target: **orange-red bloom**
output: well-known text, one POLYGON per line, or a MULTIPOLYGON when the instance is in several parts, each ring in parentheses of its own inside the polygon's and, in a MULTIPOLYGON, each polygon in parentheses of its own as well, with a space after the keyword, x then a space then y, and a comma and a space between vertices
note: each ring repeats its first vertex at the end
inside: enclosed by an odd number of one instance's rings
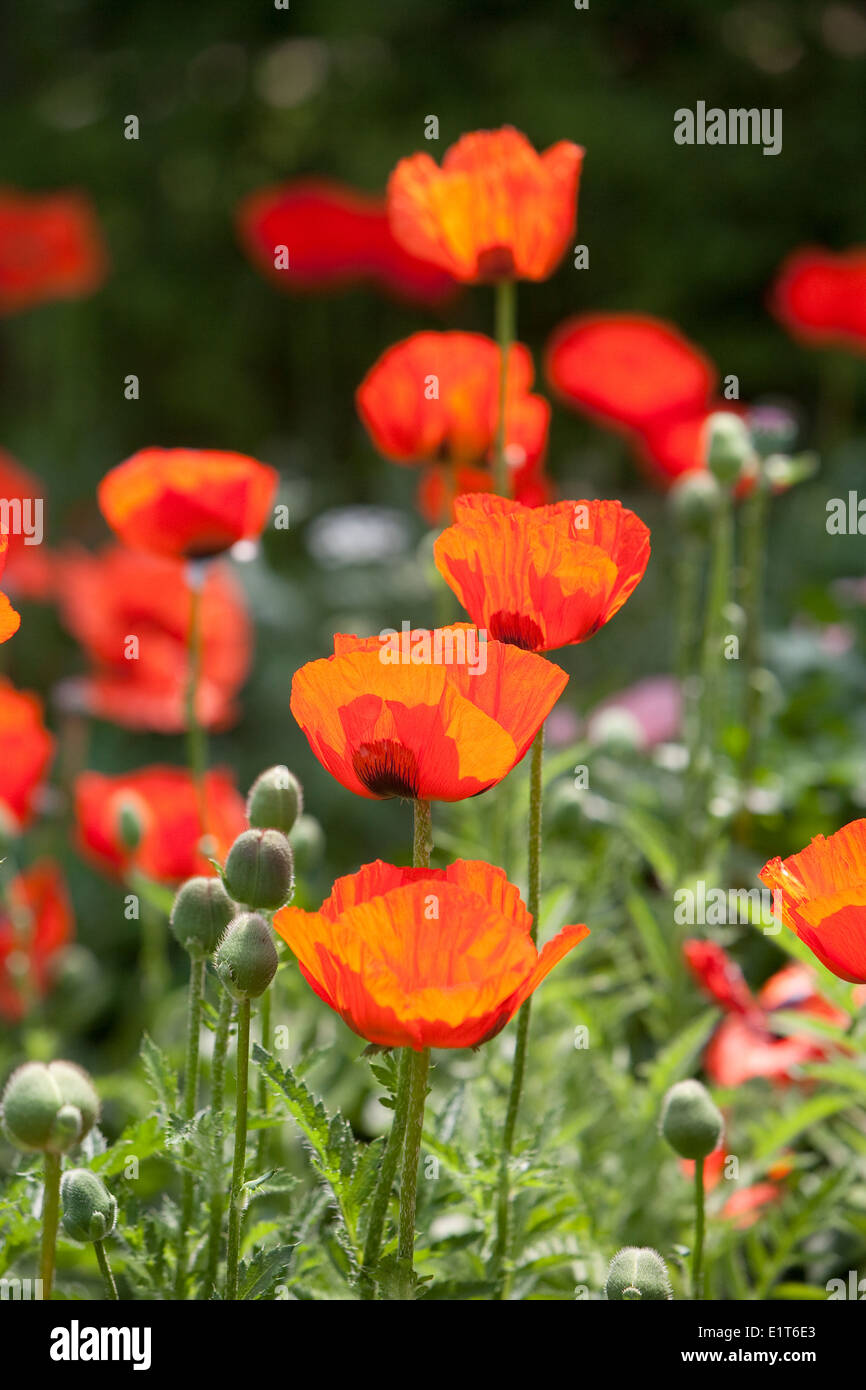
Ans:
MULTIPOLYGON (((99 867, 117 876, 134 869, 154 880, 172 885, 194 875, 214 873, 213 867, 202 852, 199 813, 194 784, 188 770, 169 766, 152 766, 126 774, 111 776, 93 772, 84 773, 76 780, 75 807, 79 843, 86 856, 99 867), (144 831, 138 849, 130 852, 121 839, 120 812, 126 804, 135 811, 144 831)), ((230 772, 212 769, 205 777, 205 799, 210 853, 221 860, 237 836, 247 828, 244 800, 236 788, 230 772)))
POLYGON ((426 152, 399 161, 389 180, 387 192, 388 215, 393 233, 408 251, 439 266, 461 281, 492 281, 521 278, 537 281, 549 278, 567 249, 575 229, 578 188, 584 149, 562 140, 539 156, 525 136, 509 126, 496 131, 480 131, 465 135, 446 152, 440 169, 426 152))
POLYGON ((54 558, 42 541, 41 532, 44 522, 45 489, 42 482, 26 470, 4 450, 0 449, 0 498, 7 503, 10 526, 6 556, 5 585, 15 597, 44 601, 54 596, 54 558))
POLYGON ((124 543, 133 548, 187 559, 211 557, 228 549, 240 540, 257 538, 264 527, 279 479, 275 470, 245 455, 219 451, 149 448, 140 451, 110 471, 99 484, 98 499, 104 518, 124 543))
POLYGON ((72 910, 59 868, 52 861, 42 860, 12 879, 6 888, 4 901, 0 908, 0 1017, 14 1023, 24 1017, 29 1002, 45 995, 50 986, 52 973, 58 954, 72 937, 74 924, 72 910))
POLYGON ((812 973, 797 963, 785 967, 769 978, 753 996, 738 966, 717 943, 692 939, 684 943, 684 953, 691 970, 703 989, 724 1008, 726 1015, 711 1038, 704 1055, 704 1068, 715 1085, 736 1086, 755 1077, 764 1077, 780 1085, 796 1080, 796 1069, 806 1063, 824 1060, 833 1050, 831 1045, 808 1033, 782 1035, 774 1029, 773 1015, 778 1011, 795 1012, 845 1029, 850 1019, 818 993, 812 973))
MULTIPOLYGON (((182 561, 112 546, 95 556, 80 550, 67 553, 59 563, 59 598, 63 620, 91 658, 93 673, 74 685, 86 708, 93 714, 128 727, 178 733, 186 727, 185 703, 188 680, 188 645, 192 606, 182 561)), ((229 567, 217 564, 208 567, 201 594, 200 623, 200 673, 197 690, 197 719, 202 726, 222 728, 232 723, 237 715, 234 699, 249 669, 251 633, 243 597, 229 567)))
POLYGON ((54 752, 54 739, 44 726, 41 701, 36 695, 18 690, 5 678, 0 678, 0 824, 5 832, 16 831, 29 824, 33 816, 38 791, 54 752))
POLYGON ((334 656, 306 664, 294 674, 290 707, 319 761, 346 789, 370 798, 402 797, 454 801, 473 796, 500 782, 525 755, 537 731, 567 683, 567 675, 553 664, 493 640, 483 641, 469 624, 459 624, 431 631, 418 629, 388 638, 334 635, 334 656))
POLYGON ((475 1047, 497 1035, 560 959, 589 934, 585 925, 567 926, 538 953, 531 937, 532 920, 514 887, 501 869, 480 861, 457 861, 445 869, 401 868, 379 861, 364 866, 355 874, 338 879, 318 913, 287 906, 276 914, 273 924, 300 961, 301 972, 318 996, 341 1016, 353 1031, 379 1047, 475 1047))
POLYGON ((796 251, 783 263, 769 296, 770 308, 783 325, 798 339, 813 347, 839 347, 859 352, 866 352, 866 247, 861 246, 838 254, 818 248, 806 248, 796 251))
POLYGON ((383 198, 373 197, 327 179, 301 179, 285 185, 261 190, 244 199, 237 216, 240 240, 254 264, 282 288, 295 291, 325 289, 367 281, 401 298, 414 302, 435 304, 452 296, 457 288, 451 275, 408 253, 392 235, 383 198))
POLYGON ((866 983, 866 819, 857 819, 827 838, 819 834, 804 850, 785 859, 776 856, 764 866, 759 877, 774 894, 775 913, 809 948, 828 969, 841 978, 859 984, 866 983))
MULTIPOLYGON (((356 394, 357 410, 378 451, 396 463, 411 464, 443 460, 459 464, 491 464, 499 419, 500 351, 496 343, 481 334, 457 332, 419 332, 387 349, 366 375, 356 394)), ((506 407, 507 446, 512 467, 538 464, 546 447, 550 404, 530 391, 534 375, 531 354, 522 344, 515 344, 509 353, 506 407)))
MULTIPOLYGON (((435 464, 424 470, 417 489, 416 500, 420 514, 433 526, 456 520, 455 506, 457 498, 469 493, 495 491, 495 478, 491 471, 472 467, 435 464)), ((510 493, 514 500, 528 507, 537 507, 549 504, 555 495, 552 482, 540 464, 528 464, 513 468, 510 479, 510 493)))
MULTIPOLYGON (((20 625, 20 616, 13 607, 9 599, 5 593, 0 592, 0 643, 7 641, 16 633, 20 625)), ((0 533, 0 574, 2 574, 6 561, 9 541, 7 533, 0 533)))
POLYGON ((100 286, 107 272, 107 254, 95 213, 89 201, 79 193, 36 195, 0 189, 0 314, 14 313, 44 301, 85 296, 100 286))
POLYGON ((473 494, 456 500, 457 522, 443 532, 434 545, 436 565, 473 620, 492 637, 536 653, 585 641, 617 613, 643 577, 650 554, 650 532, 641 520, 617 501, 566 501, 535 508, 493 495, 473 494))

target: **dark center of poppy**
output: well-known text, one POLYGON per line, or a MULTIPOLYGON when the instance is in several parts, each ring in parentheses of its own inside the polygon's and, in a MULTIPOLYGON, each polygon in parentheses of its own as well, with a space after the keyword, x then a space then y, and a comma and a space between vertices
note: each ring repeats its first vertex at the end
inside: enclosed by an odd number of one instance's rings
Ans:
POLYGON ((537 652, 544 648, 544 634, 535 621, 523 614, 500 611, 491 616, 488 621, 489 636, 493 639, 511 644, 528 651, 537 652))
POLYGON ((353 768, 358 778, 368 790, 376 796, 418 798, 418 764, 414 753, 403 745, 390 740, 378 740, 360 745, 352 754, 353 768))

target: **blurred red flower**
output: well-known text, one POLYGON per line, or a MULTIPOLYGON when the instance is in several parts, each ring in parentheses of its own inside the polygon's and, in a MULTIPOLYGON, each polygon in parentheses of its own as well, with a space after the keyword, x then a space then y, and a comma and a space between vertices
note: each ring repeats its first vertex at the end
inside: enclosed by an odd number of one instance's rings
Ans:
MULTIPOLYGON (((15 634, 20 626, 20 616, 13 607, 8 597, 5 593, 0 592, 0 643, 7 641, 15 634)), ((5 566, 9 543, 8 536, 4 533, 0 533, 0 574, 2 574, 5 566)))
POLYGON ((859 984, 866 983, 866 819, 862 818, 850 823, 829 837, 816 836, 805 849, 783 860, 777 856, 766 864, 760 874, 761 881, 773 891, 775 907, 785 926, 792 930, 828 969, 841 978, 859 984))
MULTIPOLYGON (((183 561, 112 546, 94 555, 81 550, 65 553, 58 563, 58 594, 62 617, 91 660, 93 672, 76 685, 86 708, 94 715, 128 727, 178 733, 186 727, 185 701, 188 681, 188 643, 193 601, 185 582, 183 561)), ((247 675, 250 663, 251 629, 242 594, 229 567, 217 564, 209 567, 203 583, 200 616, 201 663, 197 694, 197 721, 205 727, 225 728, 238 717, 234 698, 247 675)))
POLYGON ((0 906, 0 1017, 14 1024, 26 1015, 28 1003, 33 997, 40 998, 48 991, 57 955, 72 937, 74 924, 71 906, 59 867, 51 861, 43 859, 12 879, 6 887, 0 906))
POLYGON ((818 248, 805 248, 795 251, 783 264, 769 293, 769 304, 772 312, 792 335, 812 347, 838 347, 862 353, 866 350, 866 245, 837 253, 818 248))
POLYGON ((399 161, 389 180, 387 191, 388 214, 393 234, 410 253, 441 267, 461 281, 494 281, 523 278, 535 281, 548 279, 565 253, 575 230, 578 189, 584 150, 571 142, 559 141, 540 156, 523 134, 511 127, 465 134, 446 152, 440 168, 426 152, 399 161))
POLYGON ((45 490, 42 481, 26 470, 4 450, 0 449, 0 499, 7 504, 10 523, 6 559, 5 584, 16 598, 48 601, 54 594, 54 557, 44 544, 40 533, 44 523, 45 490))
POLYGON ((533 509, 491 494, 468 494, 455 503, 457 521, 440 535, 433 546, 437 567, 474 622, 492 638, 538 653, 587 640, 619 611, 643 577, 650 555, 650 532, 641 520, 617 501, 565 501, 533 509))
MULTIPOLYGON (((199 814, 194 783, 186 768, 156 765, 125 774, 107 775, 88 771, 77 778, 75 789, 75 810, 79 844, 86 856, 99 867, 117 876, 134 869, 157 882, 173 884, 192 876, 215 872, 202 850, 199 814), (137 849, 129 850, 121 839, 120 814, 125 805, 134 811, 142 827, 142 837, 137 849)), ((229 771, 217 769, 207 772, 204 783, 209 845, 207 853, 221 860, 236 837, 247 828, 244 802, 229 771)))
POLYGON ((289 184, 261 190, 245 198, 238 211, 237 222, 241 243, 255 265, 284 289, 300 291, 335 288, 366 280, 399 297, 413 302, 436 304, 452 296, 457 288, 451 275, 408 253, 395 239, 389 227, 384 198, 372 196, 326 179, 300 179, 289 184), (289 263, 280 268, 285 257, 289 263))
POLYGON ((590 933, 585 925, 566 926, 538 952, 531 936, 532 920, 517 891, 501 869, 480 861, 457 861, 445 869, 395 867, 379 860, 337 881, 318 913, 287 906, 276 914, 273 925, 298 958, 302 974, 318 996, 360 1036, 382 1047, 441 1048, 477 1047, 498 1034, 561 958, 590 933))
POLYGON ((108 265, 107 254, 95 212, 86 196, 76 192, 33 194, 0 188, 0 314, 14 313, 45 301, 86 296, 99 287, 106 276, 108 265))
MULTIPOLYGON (((432 526, 445 524, 456 519, 456 499, 469 493, 494 491, 495 480, 492 471, 463 466, 452 468, 447 465, 435 464, 424 469, 416 494, 416 500, 420 513, 432 526)), ((510 481, 512 499, 527 507, 539 507, 551 503, 554 493, 553 484, 540 464, 526 464, 513 469, 510 481)))
POLYGON ((713 1034, 704 1055, 704 1068, 715 1085, 736 1086, 755 1077, 763 1077, 781 1085, 796 1081, 796 1068, 806 1063, 824 1060, 833 1050, 833 1045, 807 1033, 784 1035, 773 1029, 773 1014, 777 1011, 795 1012, 845 1029, 851 1020, 818 993, 811 972, 795 962, 772 975, 754 997, 736 963, 716 942, 692 939, 684 942, 684 956, 694 976, 705 992, 724 1008, 726 1015, 713 1034))
POLYGON ((275 469, 244 455, 221 451, 151 448, 144 449, 108 472, 98 486, 98 502, 104 518, 123 542, 132 548, 168 556, 205 559, 225 551, 239 541, 258 537, 265 525, 279 479, 275 469))
POLYGON ((38 790, 53 755, 54 739, 44 726, 41 699, 33 694, 16 690, 8 679, 0 677, 0 824, 5 832, 16 832, 28 824, 33 817, 38 790))

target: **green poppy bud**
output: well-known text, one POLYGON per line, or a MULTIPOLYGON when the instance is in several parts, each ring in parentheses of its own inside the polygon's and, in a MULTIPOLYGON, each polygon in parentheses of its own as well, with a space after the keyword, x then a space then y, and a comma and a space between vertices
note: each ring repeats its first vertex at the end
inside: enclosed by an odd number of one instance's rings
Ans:
POLYGON ((278 830, 257 828, 244 832, 237 838, 229 851, 223 873, 223 883, 235 901, 250 907, 274 910, 285 904, 291 895, 294 883, 292 850, 286 836, 278 830))
POLYGON ((663 1100, 661 1118, 661 1132, 673 1149, 683 1158, 696 1160, 704 1158, 719 1146, 723 1129, 723 1116, 705 1087, 698 1080, 689 1079, 677 1083, 669 1089, 663 1100))
POLYGON ((798 424, 795 416, 790 410, 783 406, 768 404, 752 408, 748 416, 748 425, 753 445, 760 458, 767 458, 773 454, 787 454, 793 446, 798 434, 798 424))
POLYGON ((75 1240, 83 1242, 102 1240, 111 1233, 115 1226, 117 1211, 117 1201, 111 1194, 100 1177, 86 1169, 71 1169, 64 1173, 61 1180, 62 1223, 66 1234, 75 1240))
POLYGON ((629 1301, 636 1300, 653 1301, 672 1300, 673 1294, 666 1264, 660 1254, 652 1248, 624 1247, 612 1259, 605 1288, 608 1299, 612 1301, 629 1301))
POLYGON ((143 809, 140 799, 131 795, 124 795, 116 801, 115 812, 115 823, 119 842, 126 851, 133 853, 138 849, 143 839, 145 827, 145 819, 142 813, 143 809))
POLYGON ((684 532, 704 536, 709 533, 713 519, 718 511, 721 495, 719 484, 713 473, 708 470, 701 469, 686 473, 672 488, 669 494, 669 504, 675 520, 684 532))
POLYGON ((712 414, 706 422, 707 458, 709 469, 724 487, 731 488, 744 477, 755 473, 757 462, 748 428, 740 417, 730 412, 720 411, 712 414))
POLYGON ((299 872, 307 873, 318 863, 322 856, 325 842, 324 832, 318 820, 308 814, 302 814, 294 825, 290 838, 296 865, 299 872))
POLYGON ((249 825, 253 828, 280 830, 288 836, 303 809, 303 795, 300 783, 285 765, 277 765, 262 772, 253 784, 247 799, 246 814, 249 825))
POLYGON ((277 969, 278 959, 271 928, 261 915, 254 913, 242 913, 230 923, 215 953, 214 964, 222 983, 235 1000, 256 998, 263 994, 270 984, 277 969))
POLYGON ((23 1064, 10 1077, 2 1097, 2 1118, 8 1138, 19 1149, 65 1153, 80 1143, 98 1119, 100 1107, 98 1097, 88 1074, 72 1062, 57 1061, 47 1064, 32 1062, 23 1064))
POLYGON ((199 876, 187 880, 178 891, 171 911, 170 925, 181 946, 194 958, 203 958, 213 953, 231 919, 238 909, 218 877, 199 876))

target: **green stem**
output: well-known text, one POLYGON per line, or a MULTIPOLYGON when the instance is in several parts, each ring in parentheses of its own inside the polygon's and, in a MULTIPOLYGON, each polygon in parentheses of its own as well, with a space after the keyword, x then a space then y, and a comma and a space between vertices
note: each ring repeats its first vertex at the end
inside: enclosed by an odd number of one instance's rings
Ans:
POLYGON ((42 1284, 42 1298, 47 1301, 51 1299, 54 1279, 56 1240, 59 1220, 60 1198, 61 1160, 59 1155, 47 1152, 44 1156, 44 1188, 42 1218, 42 1234, 40 1275, 42 1284))
POLYGON ((745 692, 745 730, 746 736, 741 768, 741 783, 743 794, 747 792, 758 761, 762 698, 758 675, 761 664, 762 599, 768 492, 760 477, 753 492, 742 504, 743 539, 742 604, 746 618, 744 648, 746 685, 745 692))
POLYGON ((398 1289, 401 1297, 407 1300, 414 1299, 414 1256, 417 1185, 430 1057, 430 1048, 425 1048, 418 1052, 410 1052, 408 1067, 408 1104, 400 1185, 400 1198, 397 1259, 398 1265, 398 1289))
POLYGON ((237 1091, 234 1156, 230 1197, 225 1299, 229 1301, 237 1301, 238 1285, 238 1268, 243 1201, 242 1187, 244 1183, 246 1152, 248 1100, 248 1075, 250 1040, 250 999, 242 999, 238 1008, 237 1045, 237 1091))
POLYGON ((223 1120, 226 1060, 234 1002, 229 992, 223 989, 215 1035, 211 1074, 211 1108, 213 1173, 210 1188, 209 1224, 205 1287, 209 1294, 216 1286, 217 1280, 224 1205, 222 1178, 224 1128, 223 1120))
POLYGON ((695 1301, 703 1298, 702 1279, 702 1267, 705 1217, 704 1210, 704 1157, 695 1161, 695 1237, 692 1255, 692 1291, 695 1301))
POLYGON ((197 709, 197 697, 202 665, 202 639, 201 620, 202 592, 206 572, 201 562, 190 562, 187 567, 187 583, 190 596, 190 622, 188 634, 188 677, 185 700, 185 720, 187 732, 188 761, 195 790, 202 836, 207 832, 207 817, 205 783, 207 760, 207 743, 205 730, 199 723, 197 709))
POLYGON ((707 807, 717 755, 720 714, 724 708, 725 674, 726 663, 723 650, 733 554, 733 513, 730 493, 723 488, 714 520, 701 652, 700 696, 692 743, 690 747, 685 804, 685 839, 700 853, 704 848, 707 817, 707 807))
POLYGON ((495 324, 496 340, 500 350, 500 361, 498 419, 494 458, 494 487, 498 494, 508 497, 511 491, 507 460, 507 393, 510 350, 516 338, 516 282, 512 280, 502 280, 497 283, 495 290, 495 324))
MULTIPOLYGON (((184 1101, 183 1116, 188 1125, 195 1119, 197 1105, 200 1025, 205 981, 205 960, 192 957, 190 961, 190 975, 188 995, 186 1055, 184 1086, 184 1101)), ((185 1297, 187 1277, 187 1257, 189 1228, 192 1223, 194 1202, 194 1173, 185 1170, 183 1177, 180 1220, 175 1283, 175 1298, 181 1300, 185 1297)), ((189 1150, 187 1145, 187 1161, 189 1158, 189 1150)))
POLYGON ((119 1301, 119 1297, 105 1246, 103 1241, 96 1240, 94 1246, 96 1257, 106 1288, 108 1300, 119 1301))
MULTIPOLYGON (((271 991, 269 987, 260 999, 260 1028, 261 1046, 266 1050, 270 1050, 271 1042, 271 991)), ((256 1161, 259 1171, 264 1170, 270 1132, 265 1126, 259 1132, 256 1151, 256 1161)), ((266 1116, 269 1110, 270 1094, 263 1072, 260 1072, 258 1088, 258 1104, 260 1112, 266 1116)))
MULTIPOLYGON (((492 1262, 492 1268, 499 1298, 507 1298, 510 1279, 506 1267, 510 1236, 510 1170, 526 1068, 531 1011, 531 996, 518 1011, 517 1034, 510 1087, 502 1140, 496 1214, 497 1229, 492 1262)), ((533 942, 537 941, 540 897, 544 732, 542 724, 532 745, 530 775, 527 908, 532 919, 531 934, 533 942)))

